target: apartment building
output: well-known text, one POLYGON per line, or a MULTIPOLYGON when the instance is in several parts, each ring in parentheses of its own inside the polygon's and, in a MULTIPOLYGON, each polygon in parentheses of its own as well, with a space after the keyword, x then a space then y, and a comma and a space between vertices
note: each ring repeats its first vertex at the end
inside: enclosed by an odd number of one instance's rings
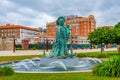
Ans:
MULTIPOLYGON (((70 16, 64 16, 65 20, 65 26, 68 24, 70 24, 70 26, 72 30, 71 31, 72 39, 68 39, 70 40, 68 41, 71 42, 71 40, 72 40, 73 43, 78 44, 88 44, 89 42, 89 40, 87 40, 87 37, 89 33, 93 31, 96 27, 96 21, 94 17, 94 15, 90 15, 87 17, 85 17, 74 15, 70 16)), ((52 40, 53 42, 56 35, 57 27, 55 20, 54 22, 47 23, 46 26, 46 34, 47 36, 45 37, 51 37, 51 40, 48 40, 51 42, 52 40)))
POLYGON ((20 42, 24 39, 28 39, 32 38, 37 35, 40 34, 41 31, 35 28, 26 27, 26 26, 17 25, 5 24, 7 25, 0 26, 0 37, 7 37, 12 38, 16 38, 16 42, 18 43, 22 43, 20 42))

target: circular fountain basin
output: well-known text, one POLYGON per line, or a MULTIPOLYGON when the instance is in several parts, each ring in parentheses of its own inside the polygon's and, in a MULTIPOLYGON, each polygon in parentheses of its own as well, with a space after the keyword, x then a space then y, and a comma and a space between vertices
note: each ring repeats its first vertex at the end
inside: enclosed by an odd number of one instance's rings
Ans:
POLYGON ((88 58, 90 57, 84 58, 79 58, 73 57, 75 58, 58 59, 52 58, 40 58, 26 59, 16 62, 12 62, 1 64, 0 65, 0 66, 5 67, 3 66, 8 66, 12 67, 15 71, 15 72, 30 73, 55 73, 60 72, 58 73, 63 72, 80 72, 85 71, 83 72, 89 71, 87 72, 92 71, 92 69, 94 66, 95 65, 102 62, 100 61, 102 60, 100 60, 96 58, 88 58))

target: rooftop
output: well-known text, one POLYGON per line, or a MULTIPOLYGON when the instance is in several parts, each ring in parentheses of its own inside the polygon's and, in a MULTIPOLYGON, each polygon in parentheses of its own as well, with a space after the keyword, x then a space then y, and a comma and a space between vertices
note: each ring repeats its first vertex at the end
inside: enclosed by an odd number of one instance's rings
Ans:
POLYGON ((20 28, 30 30, 39 31, 41 31, 36 28, 33 28, 25 26, 17 25, 5 24, 7 25, 4 25, 0 26, 0 29, 11 29, 20 28))

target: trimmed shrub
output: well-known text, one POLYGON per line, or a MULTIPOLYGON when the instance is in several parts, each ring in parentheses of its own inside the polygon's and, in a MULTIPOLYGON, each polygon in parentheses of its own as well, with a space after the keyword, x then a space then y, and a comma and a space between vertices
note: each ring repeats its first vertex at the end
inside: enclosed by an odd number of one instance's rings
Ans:
POLYGON ((14 74, 14 70, 10 67, 9 66, 5 66, 4 68, 3 66, 2 73, 3 75, 10 76, 14 74))
POLYGON ((25 50, 22 48, 16 48, 16 50, 25 50))
POLYGON ((32 48, 30 49, 32 50, 36 50, 36 48, 34 47, 32 48))
POLYGON ((109 60, 105 62, 98 64, 93 68, 93 73, 94 73, 100 76, 107 76, 111 77, 109 76, 115 77, 119 77, 120 75, 120 57, 118 56, 114 56, 110 58, 109 59, 109 60))
POLYGON ((16 44, 15 47, 18 48, 22 48, 22 45, 20 44, 16 44))
POLYGON ((4 74, 3 73, 3 70, 1 66, 0 68, 0 75, 4 74))

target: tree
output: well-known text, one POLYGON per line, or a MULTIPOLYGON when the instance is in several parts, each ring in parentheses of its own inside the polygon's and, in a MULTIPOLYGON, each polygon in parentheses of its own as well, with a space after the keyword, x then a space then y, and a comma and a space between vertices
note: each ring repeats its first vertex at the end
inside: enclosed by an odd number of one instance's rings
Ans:
MULTIPOLYGON (((101 44, 101 47, 103 42, 105 45, 106 45, 110 43, 116 43, 117 45, 118 53, 120 53, 120 22, 118 22, 115 26, 115 27, 111 29, 112 28, 106 27, 98 28, 94 30, 94 31, 89 34, 88 38, 90 41, 90 43, 94 44, 98 45, 96 44, 101 44)), ((101 48, 101 54, 102 52, 102 46, 101 48)))
POLYGON ((120 53, 120 22, 119 22, 115 25, 114 30, 114 38, 113 42, 117 44, 118 53, 120 53))
POLYGON ((103 43, 106 45, 113 42, 112 41, 110 38, 111 37, 112 38, 113 37, 112 34, 114 33, 110 33, 111 31, 112 30, 108 27, 100 27, 102 28, 98 28, 96 29, 88 35, 88 39, 89 39, 91 44, 95 44, 96 45, 101 44, 101 54, 103 52, 104 48, 103 47, 103 43))
POLYGON ((118 22, 115 26, 115 28, 120 28, 120 22, 118 22))

